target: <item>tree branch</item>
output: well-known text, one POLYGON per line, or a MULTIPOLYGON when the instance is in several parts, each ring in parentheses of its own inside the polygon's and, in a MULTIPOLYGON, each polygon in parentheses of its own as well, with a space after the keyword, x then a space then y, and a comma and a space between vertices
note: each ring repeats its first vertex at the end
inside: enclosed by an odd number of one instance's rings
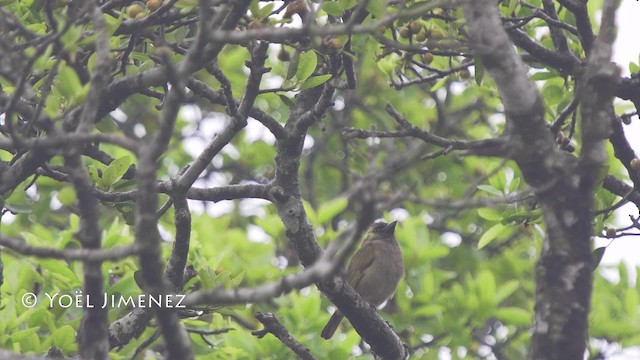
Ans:
POLYGON ((0 244, 23 255, 44 258, 61 259, 71 261, 77 260, 90 262, 113 261, 120 260, 126 257, 136 255, 137 253, 137 247, 131 245, 116 247, 109 249, 64 249, 62 250, 53 248, 35 247, 28 245, 25 240, 8 237, 0 237, 0 244))
POLYGON ((281 324, 273 313, 265 313, 259 312, 254 315, 264 326, 264 330, 254 331, 253 330, 252 335, 261 338, 270 333, 280 340, 283 344, 290 348, 300 359, 307 360, 317 360, 317 359, 308 348, 296 340, 282 324, 281 324))

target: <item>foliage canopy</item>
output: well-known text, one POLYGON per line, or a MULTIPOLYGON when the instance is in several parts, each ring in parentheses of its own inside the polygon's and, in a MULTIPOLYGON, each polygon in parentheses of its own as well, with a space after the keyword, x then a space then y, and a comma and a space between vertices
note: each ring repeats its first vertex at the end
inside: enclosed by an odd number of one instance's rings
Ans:
POLYGON ((592 237, 613 238, 640 231, 637 217, 622 225, 612 223, 621 203, 640 204, 640 163, 624 135, 623 125, 636 120, 640 88, 638 77, 622 78, 609 57, 614 37, 614 1, 530 0, 441 2, 432 0, 242 1, 189 0, 29 1, 2 0, 0 12, 0 200, 3 206, 0 242, 0 347, 14 353, 43 355, 55 347, 66 356, 78 354, 83 358, 264 359, 304 358, 341 359, 353 357, 412 358, 577 359, 587 350, 592 358, 616 345, 635 346, 640 340, 640 286, 630 285, 624 265, 619 267, 621 281, 612 283, 595 270, 605 249, 592 249, 592 237), (378 218, 400 220, 395 234, 403 250, 406 273, 395 295, 381 313, 392 329, 335 274, 367 226, 378 218), (86 299, 135 297, 142 294, 186 294, 187 309, 70 306, 65 300, 81 293, 86 299), (353 324, 342 324, 341 336, 325 342, 318 335, 335 303, 353 324), (35 294, 36 306, 25 306, 24 294, 35 294), (631 100, 613 107, 613 98, 631 100), (288 332, 296 339, 277 339, 288 332))

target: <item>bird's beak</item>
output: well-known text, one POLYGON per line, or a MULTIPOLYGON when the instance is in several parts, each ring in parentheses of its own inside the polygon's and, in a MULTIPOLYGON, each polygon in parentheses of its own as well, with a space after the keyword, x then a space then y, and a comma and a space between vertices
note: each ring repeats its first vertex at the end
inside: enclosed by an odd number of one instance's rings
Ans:
POLYGON ((394 221, 385 226, 384 231, 386 233, 388 233, 393 234, 397 223, 397 221, 394 221))

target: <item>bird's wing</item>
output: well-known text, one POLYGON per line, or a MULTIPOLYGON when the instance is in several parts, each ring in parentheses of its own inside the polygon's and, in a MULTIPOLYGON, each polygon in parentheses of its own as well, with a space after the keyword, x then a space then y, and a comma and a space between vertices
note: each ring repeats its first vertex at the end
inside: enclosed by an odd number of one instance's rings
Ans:
POLYGON ((353 256, 349 265, 347 272, 348 276, 347 281, 352 287, 357 288, 358 284, 362 278, 366 270, 372 263, 375 257, 375 250, 374 246, 370 243, 365 243, 359 248, 353 256))

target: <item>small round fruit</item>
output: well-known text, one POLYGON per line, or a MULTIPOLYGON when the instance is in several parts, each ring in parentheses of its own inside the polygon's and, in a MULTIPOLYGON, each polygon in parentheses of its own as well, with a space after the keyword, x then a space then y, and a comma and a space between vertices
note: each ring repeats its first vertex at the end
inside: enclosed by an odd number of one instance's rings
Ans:
POLYGON ((621 116, 621 121, 626 125, 630 125, 631 123, 631 116, 627 114, 625 114, 621 116))
POLYGON ((143 12, 141 12, 139 13, 135 16, 136 21, 137 20, 138 20, 142 19, 146 17, 146 14, 143 12))
POLYGON ((463 69, 459 71, 459 75, 461 79, 465 80, 469 79, 471 75, 468 69, 463 69))
POLYGON ((332 49, 341 49, 343 44, 342 43, 339 38, 332 38, 328 40, 327 39, 326 44, 327 46, 332 49))
POLYGON ((612 238, 616 236, 616 230, 612 228, 605 228, 605 233, 607 238, 612 238))
POLYGON ((434 59, 434 55, 431 53, 424 53, 422 56, 422 60, 424 64, 428 64, 427 65, 432 63, 434 59))
POLYGON ((640 170, 640 159, 636 158, 634 158, 630 161, 630 165, 633 170, 640 170))
POLYGON ((417 20, 413 20, 409 25, 409 28, 413 34, 417 34, 422 30, 423 26, 421 22, 417 20))
POLYGON ((400 33, 400 37, 407 39, 411 37, 411 33, 409 29, 406 27, 402 27, 399 32, 400 33))
POLYGON ((137 17, 139 13, 140 14, 143 13, 144 10, 141 5, 137 4, 133 4, 128 7, 127 8, 127 16, 131 19, 133 19, 137 17))
POLYGON ((162 1, 160 0, 148 0, 146 3, 146 7, 148 8, 150 12, 154 12, 155 11, 160 7, 162 6, 162 1))
POLYGON ((443 31, 439 29, 433 29, 430 31, 430 35, 431 39, 435 40, 439 40, 443 39, 445 35, 443 31))
POLYGON ((426 40, 427 38, 427 32, 423 30, 421 31, 415 35, 415 40, 419 42, 422 42, 426 40))

